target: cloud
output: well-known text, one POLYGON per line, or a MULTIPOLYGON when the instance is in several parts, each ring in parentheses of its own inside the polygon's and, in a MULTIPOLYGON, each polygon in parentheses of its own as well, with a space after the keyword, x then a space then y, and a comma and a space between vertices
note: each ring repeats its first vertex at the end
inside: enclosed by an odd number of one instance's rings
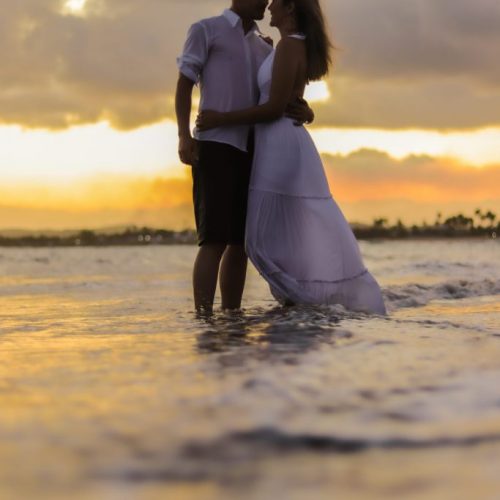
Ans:
MULTIPOLYGON (((424 218, 431 222, 438 210, 446 215, 462 211, 471 215, 475 208, 488 209, 500 213, 500 198, 497 187, 500 176, 500 164, 476 168, 447 159, 424 156, 410 156, 401 160, 394 159, 384 153, 365 149, 346 155, 322 155, 332 194, 350 222, 371 222, 375 217, 384 216, 393 221, 400 217, 405 223, 420 223, 424 218)), ((184 177, 175 178, 161 177, 101 176, 63 187, 27 185, 0 187, 0 229, 18 228, 39 229, 72 229, 84 227, 98 228, 113 225, 135 224, 180 229, 194 226, 191 192, 192 188, 188 168, 184 177)))
MULTIPOLYGON (((181 50, 188 25, 200 18, 218 14, 229 5, 229 0, 87 0, 83 16, 65 14, 63 0, 0 0, 0 61, 0 122, 55 129, 108 119, 116 129, 130 129, 158 121, 173 114, 172 97, 177 76, 175 58, 181 50)), ((500 105, 500 67, 497 63, 500 40, 500 5, 497 0, 378 0, 325 0, 323 4, 338 47, 337 64, 329 81, 333 97, 330 103, 318 106, 318 123, 340 126, 367 127, 473 128, 500 123, 500 119, 494 112, 500 105)), ((266 19, 262 24, 263 30, 276 36, 276 32, 268 28, 266 19)))
POLYGON ((128 129, 159 121, 171 113, 171 103, 167 97, 173 94, 176 77, 175 58, 181 50, 187 25, 179 26, 179 19, 214 14, 212 2, 205 3, 149 0, 133 1, 87 0, 85 17, 63 14, 64 0, 22 0, 14 2, 0 0, 2 14, 0 21, 0 122, 35 127, 59 129, 76 124, 93 123, 106 118, 115 128, 128 129))
POLYGON ((496 127, 500 122, 500 93, 477 85, 472 85, 463 79, 430 79, 419 82, 404 84, 396 81, 354 78, 338 75, 329 80, 331 97, 330 101, 312 104, 315 111, 315 119, 314 126, 329 126, 353 128, 422 129, 447 131, 458 130, 471 130, 486 127, 496 127))
POLYGON ((62 207, 76 213, 85 211, 126 209, 131 210, 167 209, 191 203, 191 175, 186 167, 183 177, 140 177, 122 174, 118 175, 99 175, 58 186, 51 184, 44 185, 40 183, 30 185, 26 182, 4 186, 0 186, 0 197, 2 204, 6 205, 45 210, 58 210, 62 207))
POLYGON ((384 153, 372 150, 363 149, 346 156, 336 155, 323 155, 324 165, 333 195, 346 202, 368 201, 398 199, 437 204, 455 202, 459 203, 470 202, 479 203, 483 200, 496 200, 500 205, 500 196, 497 188, 500 177, 500 164, 476 168, 445 158, 435 158, 428 156, 410 156, 400 160, 394 159, 384 153))
POLYGON ((337 63, 328 81, 332 97, 331 101, 317 105, 317 124, 350 127, 453 129, 470 129, 496 125, 500 122, 500 66, 496 63, 500 37, 500 3, 496 0, 413 0, 409 1, 383 0, 372 2, 365 0, 336 0, 324 3, 335 37, 337 63))
POLYGON ((350 76, 365 79, 382 79, 413 84, 436 78, 466 78, 478 85, 500 89, 500 67, 495 62, 497 58, 497 48, 500 44, 500 5, 497 0, 478 0, 474 2, 467 0, 412 0, 403 2, 396 0, 379 0, 375 2, 364 0, 335 0, 325 4, 334 28, 336 40, 342 50, 340 54, 340 70, 350 76))
POLYGON ((0 187, 0 229, 61 229, 100 228, 119 225, 131 225, 161 227, 179 230, 195 227, 191 196, 192 187, 187 168, 184 177, 175 178, 159 177, 151 178, 120 175, 102 175, 62 187, 22 184, 18 186, 0 187))
POLYGON ((111 209, 89 210, 76 213, 65 208, 55 209, 36 209, 28 207, 23 207, 0 205, 0 232, 6 232, 14 230, 28 230, 32 231, 59 230, 101 229, 118 226, 120 227, 134 225, 141 227, 146 226, 156 228, 163 228, 177 230, 189 229, 194 227, 194 218, 192 208, 190 204, 176 206, 172 208, 138 209, 133 210, 125 208, 121 209, 111 209))

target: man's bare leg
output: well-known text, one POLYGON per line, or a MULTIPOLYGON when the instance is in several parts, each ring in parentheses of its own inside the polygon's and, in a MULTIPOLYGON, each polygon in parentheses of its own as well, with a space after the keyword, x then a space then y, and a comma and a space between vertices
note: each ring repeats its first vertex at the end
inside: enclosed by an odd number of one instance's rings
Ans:
POLYGON ((245 283, 247 266, 247 257, 243 245, 229 245, 226 249, 222 258, 219 280, 221 292, 223 309, 239 309, 241 306, 242 297, 245 283))
POLYGON ((214 299, 220 262, 226 246, 225 244, 205 244, 200 247, 195 262, 193 272, 193 286, 195 307, 198 312, 211 313, 213 310, 214 299))

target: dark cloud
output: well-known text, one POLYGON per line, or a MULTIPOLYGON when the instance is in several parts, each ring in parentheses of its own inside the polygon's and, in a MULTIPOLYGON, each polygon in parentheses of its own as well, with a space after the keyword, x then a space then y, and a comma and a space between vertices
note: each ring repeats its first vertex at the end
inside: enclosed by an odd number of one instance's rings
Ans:
MULTIPOLYGON (((0 122, 36 127, 63 128, 76 123, 89 123, 108 118, 116 128, 132 128, 173 116, 172 96, 177 76, 175 58, 180 52, 188 26, 197 19, 217 14, 230 4, 229 0, 87 0, 86 17, 63 15, 64 0, 0 0, 0 122)), ((336 54, 337 63, 329 83, 333 91, 333 100, 325 106, 318 106, 318 123, 339 126, 450 128, 469 128, 500 124, 497 111, 500 107, 500 67, 497 63, 500 40, 500 3, 495 0, 382 0, 324 0, 323 4, 339 50, 336 54)), ((266 19, 261 28, 276 37, 276 31, 268 29, 266 19)))
POLYGON ((500 125, 500 91, 471 84, 464 79, 457 78, 429 79, 416 83, 404 84, 396 81, 354 78, 347 78, 340 74, 329 82, 331 99, 326 102, 313 104, 316 115, 315 126, 357 127, 394 129, 395 128, 417 128, 446 130, 469 129, 500 125))
POLYGON ((500 37, 500 3, 496 0, 414 0, 401 2, 397 0, 379 0, 375 2, 364 0, 336 0, 326 3, 337 43, 343 49, 339 53, 339 71, 349 76, 370 79, 385 79, 414 85, 430 79, 453 78, 466 78, 477 84, 494 87, 500 91, 500 66, 496 63, 500 37))
POLYGON ((181 49, 188 23, 180 20, 211 15, 221 10, 209 1, 203 3, 149 0, 134 1, 88 0, 87 16, 83 17, 63 14, 64 0, 0 0, 1 11, 0 24, 0 121, 36 127, 61 128, 77 123, 89 123, 108 118, 116 128, 132 128, 157 121, 171 114, 172 109, 168 96, 172 95, 177 75, 174 59, 181 49))

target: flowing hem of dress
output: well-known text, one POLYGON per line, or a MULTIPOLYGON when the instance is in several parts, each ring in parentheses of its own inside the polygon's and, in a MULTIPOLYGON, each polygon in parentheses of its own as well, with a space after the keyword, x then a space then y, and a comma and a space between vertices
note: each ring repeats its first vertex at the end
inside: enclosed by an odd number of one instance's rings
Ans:
POLYGON ((268 283, 274 297, 282 304, 339 304, 349 310, 380 314, 386 314, 381 292, 377 282, 363 264, 356 240, 349 225, 332 197, 284 195, 273 191, 253 188, 249 198, 249 214, 247 219, 246 248, 247 254, 254 266, 268 283), (294 253, 300 257, 295 259, 294 253))
POLYGON ((299 283, 320 283, 327 284, 340 283, 352 280, 357 278, 363 275, 369 271, 366 269, 361 272, 351 277, 335 280, 301 280, 297 279, 296 281, 299 283))
POLYGON ((296 280, 285 273, 274 273, 268 276, 261 273, 268 283, 273 296, 281 305, 301 304, 312 305, 316 304, 329 305, 339 304, 348 310, 373 314, 385 315, 386 311, 378 285, 368 270, 364 271, 356 276, 329 282, 316 280, 312 281, 296 280))

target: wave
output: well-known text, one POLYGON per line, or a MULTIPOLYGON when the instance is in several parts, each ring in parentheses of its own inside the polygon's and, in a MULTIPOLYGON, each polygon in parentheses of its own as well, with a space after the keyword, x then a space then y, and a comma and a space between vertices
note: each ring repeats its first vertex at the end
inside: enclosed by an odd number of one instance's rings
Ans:
POLYGON ((236 478, 231 473, 231 465, 253 462, 265 457, 295 453, 309 453, 343 455, 361 453, 376 449, 415 451, 424 449, 455 448, 470 448, 478 446, 496 444, 500 442, 500 434, 492 434, 461 436, 447 436, 418 439, 401 437, 379 438, 348 437, 303 433, 295 434, 284 432, 272 426, 244 431, 231 432, 213 440, 203 441, 192 441, 183 445, 177 450, 172 450, 170 457, 143 450, 136 450, 135 455, 146 462, 142 464, 137 464, 105 470, 94 471, 93 476, 102 479, 117 479, 134 483, 154 482, 204 481, 216 478, 220 481, 241 482, 252 482, 255 478, 251 471, 248 476, 239 474, 236 478))
POLYGON ((394 309, 409 307, 419 307, 424 306, 433 300, 446 300, 459 299, 500 294, 500 280, 488 279, 477 281, 470 281, 461 279, 437 284, 429 285, 418 284, 414 283, 400 286, 394 286, 383 289, 383 295, 387 305, 394 309))
POLYGON ((447 436, 417 439, 403 437, 381 438, 364 438, 318 435, 305 433, 299 434, 290 434, 275 428, 263 428, 246 431, 230 433, 214 441, 202 443, 195 442, 185 445, 181 454, 187 458, 228 458, 244 448, 247 455, 252 449, 257 452, 296 452, 307 451, 331 453, 358 453, 373 449, 398 449, 411 450, 456 447, 460 448, 500 442, 500 434, 492 434, 461 436, 447 436))

